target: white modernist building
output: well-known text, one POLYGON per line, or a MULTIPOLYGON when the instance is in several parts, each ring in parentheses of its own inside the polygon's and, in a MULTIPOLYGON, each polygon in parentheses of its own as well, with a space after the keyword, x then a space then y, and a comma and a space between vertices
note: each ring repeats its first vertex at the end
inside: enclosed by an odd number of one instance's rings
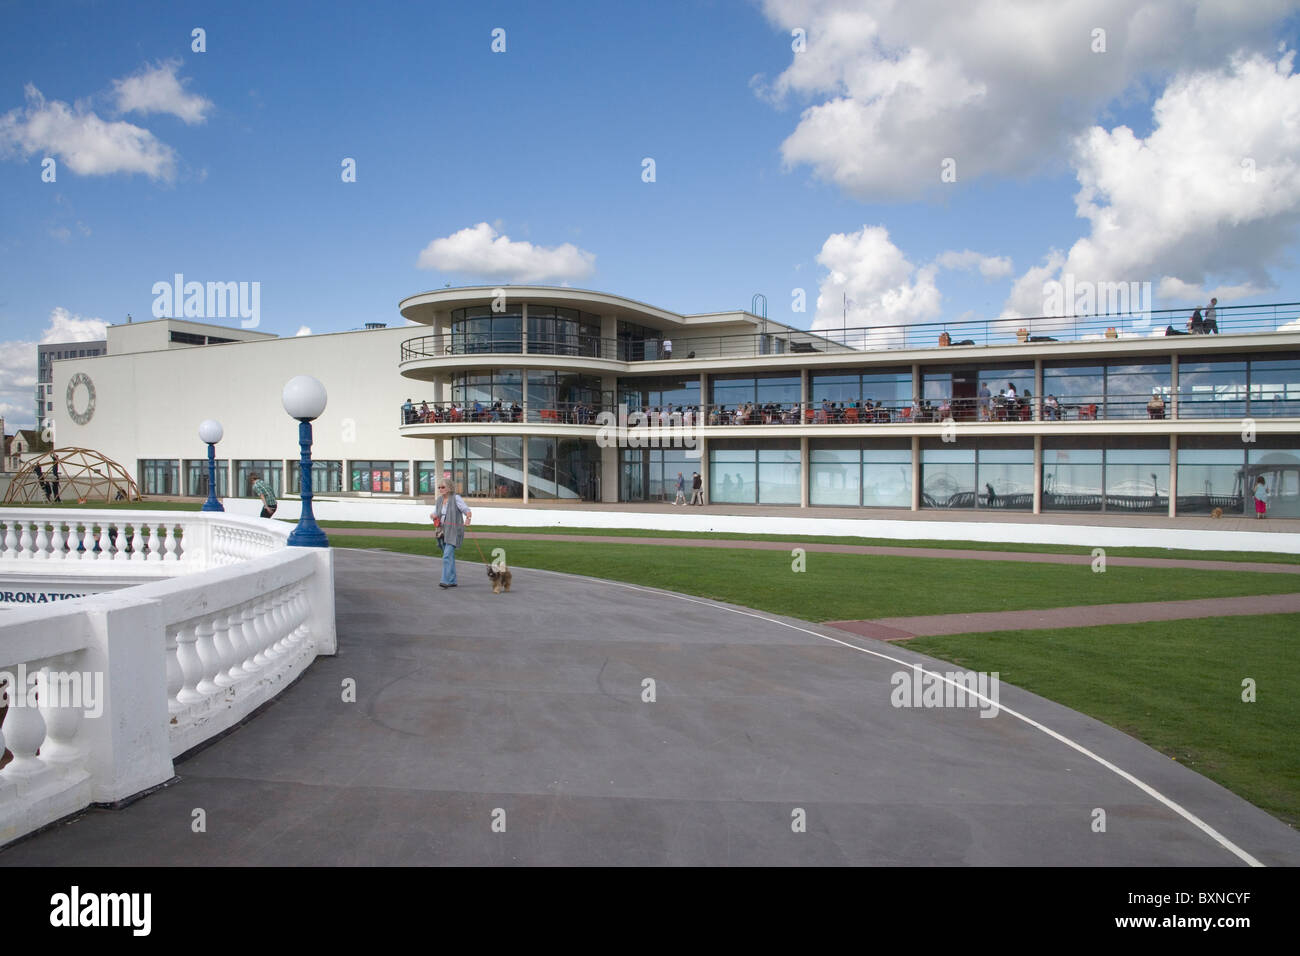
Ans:
POLYGON ((745 311, 684 315, 606 293, 542 286, 448 288, 413 296, 398 304, 405 326, 289 338, 172 318, 109 327, 106 354, 52 362, 55 445, 93 448, 133 471, 145 495, 207 495, 206 448, 196 436, 200 420, 220 420, 218 494, 250 495, 250 474, 261 471, 281 492, 296 492, 297 430, 280 405, 281 388, 294 375, 311 374, 329 390, 329 405, 315 427, 314 486, 319 493, 406 497, 432 493, 437 475, 449 470, 468 495, 528 501, 554 498, 611 502, 671 499, 677 474, 700 473, 709 502, 803 506, 1148 512, 1166 514, 1252 511, 1251 490, 1262 475, 1276 516, 1300 516, 1300 310, 1296 303, 1219 309, 1217 334, 1177 334, 1186 318, 1130 314, 804 332, 745 311), (685 427, 657 435, 644 422, 685 427), (632 427, 611 430, 610 417, 632 427))

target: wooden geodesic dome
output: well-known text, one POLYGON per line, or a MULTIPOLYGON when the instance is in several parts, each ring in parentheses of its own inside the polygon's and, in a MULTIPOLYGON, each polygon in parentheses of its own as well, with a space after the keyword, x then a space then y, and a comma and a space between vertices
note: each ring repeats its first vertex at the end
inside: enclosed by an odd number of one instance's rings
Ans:
POLYGON ((3 503, 40 503, 57 500, 65 502, 104 502, 141 499, 137 485, 123 467, 94 450, 72 447, 63 447, 44 453, 25 462, 12 479, 3 503), (57 459, 57 480, 55 468, 57 459))

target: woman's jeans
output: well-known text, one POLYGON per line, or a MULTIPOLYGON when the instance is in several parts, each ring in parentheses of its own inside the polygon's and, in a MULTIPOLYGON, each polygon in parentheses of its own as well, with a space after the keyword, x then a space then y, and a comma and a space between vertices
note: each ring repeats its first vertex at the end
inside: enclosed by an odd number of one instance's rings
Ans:
POLYGON ((455 556, 456 548, 448 544, 444 541, 442 545, 443 553, 443 568, 442 572, 441 583, 449 585, 453 585, 457 584, 456 575, 455 556))

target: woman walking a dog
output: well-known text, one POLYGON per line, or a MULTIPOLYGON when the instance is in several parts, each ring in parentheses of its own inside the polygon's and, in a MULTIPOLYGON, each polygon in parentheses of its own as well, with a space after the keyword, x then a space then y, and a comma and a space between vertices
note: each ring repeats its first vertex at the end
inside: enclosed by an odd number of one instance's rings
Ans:
POLYGON ((443 552, 443 569, 439 588, 456 588, 455 552, 463 543, 465 527, 470 524, 472 513, 456 490, 455 483, 450 479, 443 478, 437 484, 438 496, 435 503, 435 509, 430 516, 434 523, 436 536, 443 552))

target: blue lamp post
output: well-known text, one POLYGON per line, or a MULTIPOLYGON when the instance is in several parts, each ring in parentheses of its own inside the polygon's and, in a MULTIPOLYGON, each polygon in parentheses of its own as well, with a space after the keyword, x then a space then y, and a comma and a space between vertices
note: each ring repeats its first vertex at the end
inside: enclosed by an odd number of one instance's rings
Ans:
POLYGON ((208 445, 208 478, 209 492, 208 497, 201 510, 223 512, 224 508, 216 496, 215 444, 223 438, 223 428, 219 422, 210 419, 202 421, 199 427, 199 438, 208 445))
POLYGON ((289 381, 283 389, 282 402, 287 414, 299 421, 300 465, 300 480, 302 509, 299 523, 291 533, 288 540, 289 546, 316 547, 329 547, 327 536, 317 524, 312 509, 312 487, 311 468, 312 422, 323 413, 327 400, 327 394, 322 384, 312 376, 300 375, 289 381))

